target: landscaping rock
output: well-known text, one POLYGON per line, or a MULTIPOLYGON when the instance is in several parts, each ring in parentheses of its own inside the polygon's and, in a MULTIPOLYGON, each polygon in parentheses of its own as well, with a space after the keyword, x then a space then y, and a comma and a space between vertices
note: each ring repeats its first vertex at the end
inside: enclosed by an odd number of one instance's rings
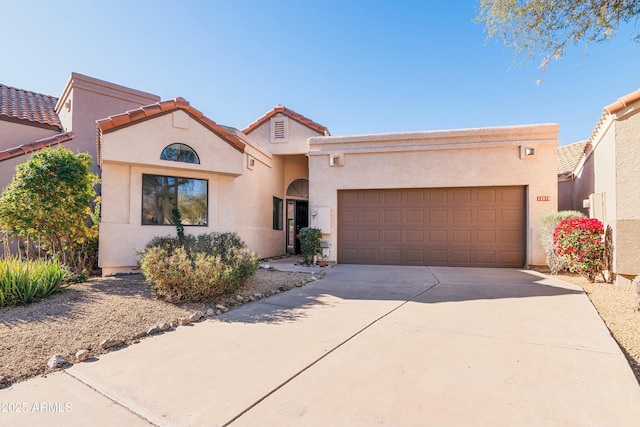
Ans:
POLYGON ((79 362, 85 361, 91 357, 90 351, 85 349, 81 350, 79 350, 75 355, 76 360, 79 362))
POLYGON ((179 322, 177 321, 175 321, 170 323, 171 328, 174 329, 178 327, 179 326, 179 322))
POLYGON ((145 337, 147 335, 147 331, 142 331, 137 333, 132 336, 132 340, 139 340, 141 338, 145 337))
POLYGON ((226 306, 219 304, 218 305, 217 303, 216 308, 222 311, 223 312, 228 312, 229 310, 226 306))
POLYGON ((201 320, 205 315, 202 311, 199 310, 195 312, 187 319, 191 322, 197 322, 201 320))
POLYGON ((257 299, 261 299, 263 297, 262 293, 254 293, 253 296, 257 299))
POLYGON ((218 316, 224 313, 223 312, 223 311, 219 309, 218 308, 215 312, 215 315, 218 316))
POLYGON ((209 317, 213 316, 215 313, 215 312, 212 308, 208 308, 206 312, 206 316, 209 317))
POLYGON ((238 302, 242 302, 244 301, 244 297, 241 295, 236 295, 236 299, 238 302))
POLYGON ((115 339, 109 338, 104 340, 100 343, 100 347, 105 350, 108 349, 121 346, 124 344, 124 341, 120 339, 115 339))
POLYGON ((154 335, 160 332, 160 330, 158 326, 153 326, 147 330, 146 335, 149 336, 154 335))
POLYGON ((164 322, 163 324, 159 326, 159 330, 162 332, 164 332, 170 329, 171 329, 171 324, 167 322, 164 322))
POLYGON ((190 324, 192 322, 187 318, 183 318, 178 321, 178 322, 180 326, 185 326, 190 324))
POLYGON ((47 366, 53 369, 59 368, 65 365, 66 363, 66 359, 61 355, 55 355, 51 357, 47 363, 47 366))
POLYGON ((0 375, 0 387, 1 387, 9 383, 9 378, 8 376, 0 375))

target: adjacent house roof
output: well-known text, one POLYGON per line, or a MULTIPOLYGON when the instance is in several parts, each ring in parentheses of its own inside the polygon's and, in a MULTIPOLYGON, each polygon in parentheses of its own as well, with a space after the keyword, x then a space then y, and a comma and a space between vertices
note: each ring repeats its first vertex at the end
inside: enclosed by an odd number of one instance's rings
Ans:
POLYGON ((585 140, 564 146, 558 147, 557 174, 560 175, 574 172, 585 154, 589 148, 588 141, 585 140))
POLYGON ((0 84, 0 119, 21 122, 27 122, 31 125, 57 130, 62 130, 62 126, 60 120, 55 111, 55 107, 57 98, 0 84))
POLYGON ((207 117, 201 112, 190 105, 188 101, 183 98, 179 97, 172 100, 169 100, 145 106, 103 119, 97 121, 98 131, 98 163, 100 156, 100 147, 102 134, 110 132, 118 129, 127 126, 178 110, 182 110, 227 142, 239 151, 243 152, 246 144, 237 136, 207 117))
POLYGON ((71 132, 68 132, 41 139, 30 144, 26 144, 0 151, 0 162, 16 157, 54 145, 66 142, 72 139, 75 135, 71 132))
POLYGON ((624 96, 620 98, 615 102, 604 107, 605 112, 609 114, 614 114, 634 103, 640 100, 640 89, 635 91, 624 96))
POLYGON ((274 116, 280 113, 317 132, 325 136, 330 136, 328 129, 324 126, 282 105, 278 105, 245 128, 242 132, 248 135, 274 116))

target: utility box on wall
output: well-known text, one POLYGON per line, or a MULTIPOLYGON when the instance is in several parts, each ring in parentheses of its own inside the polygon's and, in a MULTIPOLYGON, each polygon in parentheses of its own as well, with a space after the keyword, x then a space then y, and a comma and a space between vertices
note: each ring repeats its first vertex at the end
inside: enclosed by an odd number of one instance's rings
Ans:
POLYGON ((313 227, 321 230, 323 234, 330 234, 330 228, 331 224, 330 213, 331 211, 329 207, 315 207, 311 209, 311 223, 313 227))

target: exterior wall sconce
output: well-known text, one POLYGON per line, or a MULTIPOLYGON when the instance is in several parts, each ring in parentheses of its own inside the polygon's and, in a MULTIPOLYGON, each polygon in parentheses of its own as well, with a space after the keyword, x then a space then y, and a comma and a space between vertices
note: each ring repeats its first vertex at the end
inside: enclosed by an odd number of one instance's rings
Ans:
POLYGON ((536 152, 536 148, 534 147, 520 146, 520 158, 522 159, 535 157, 536 152))

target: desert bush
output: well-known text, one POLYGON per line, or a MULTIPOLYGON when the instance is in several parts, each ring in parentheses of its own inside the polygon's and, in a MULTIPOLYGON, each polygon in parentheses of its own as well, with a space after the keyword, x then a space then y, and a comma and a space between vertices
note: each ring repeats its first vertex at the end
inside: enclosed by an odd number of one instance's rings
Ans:
POLYGON ((599 220, 592 218, 574 218, 561 221, 556 228, 554 234, 554 242, 558 255, 567 262, 571 272, 578 273, 588 278, 589 282, 594 282, 596 276, 602 272, 603 268, 604 246, 603 237, 604 229, 603 225, 599 220))
POLYGON ((71 275, 67 268, 52 260, 22 260, 15 257, 0 258, 0 306, 13 305, 21 303, 26 304, 38 299, 46 297, 53 293, 62 289, 68 285, 71 275))
POLYGON ((320 243, 322 232, 320 229, 308 227, 304 227, 299 230, 301 249, 302 255, 303 255, 307 264, 311 264, 313 261, 313 257, 317 254, 322 254, 322 249, 320 243))
POLYGON ((241 239, 234 233, 211 233, 197 236, 186 235, 181 238, 173 237, 156 237, 149 242, 141 254, 140 267, 147 281, 151 283, 156 294, 169 301, 202 301, 217 296, 233 292, 241 286, 256 272, 259 261, 256 255, 249 250, 241 239))
POLYGON ((555 212, 542 216, 540 220, 540 227, 539 231, 541 242, 545 251, 546 257, 546 262, 550 269, 551 274, 556 274, 561 271, 568 270, 569 266, 568 262, 563 258, 558 255, 554 242, 554 235, 555 229, 560 222, 566 219, 577 218, 583 218, 585 215, 577 211, 561 211, 559 212, 555 212))

